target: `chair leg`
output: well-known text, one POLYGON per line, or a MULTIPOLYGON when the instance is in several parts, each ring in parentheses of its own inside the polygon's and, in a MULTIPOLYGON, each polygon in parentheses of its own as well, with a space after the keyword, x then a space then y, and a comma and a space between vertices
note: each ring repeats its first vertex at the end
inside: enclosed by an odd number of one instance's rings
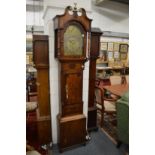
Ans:
POLYGON ((104 122, 103 124, 104 119, 104 115, 105 114, 101 113, 101 123, 100 124, 102 128, 103 126, 104 122))
POLYGON ((122 143, 121 141, 117 141, 117 143, 116 147, 119 148, 120 148, 120 147, 122 143))

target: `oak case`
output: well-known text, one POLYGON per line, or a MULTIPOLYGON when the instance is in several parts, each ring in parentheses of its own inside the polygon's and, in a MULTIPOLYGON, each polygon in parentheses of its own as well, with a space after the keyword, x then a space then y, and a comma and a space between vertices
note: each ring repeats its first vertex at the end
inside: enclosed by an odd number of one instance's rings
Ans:
POLYGON ((37 122, 36 120, 37 126, 38 140, 40 144, 47 144, 51 142, 52 141, 51 128, 51 121, 50 102, 50 98, 49 79, 49 57, 48 36, 44 35, 33 35, 33 52, 34 56, 33 57, 35 66, 37 70, 37 101, 38 105, 37 112, 37 122))
POLYGON ((94 97, 95 88, 96 72, 96 60, 99 56, 100 46, 100 38, 102 34, 101 30, 98 28, 92 28, 91 31, 91 44, 90 57, 89 74, 89 86, 88 103, 88 116, 87 127, 89 131, 93 130, 97 130, 98 129, 97 124, 97 108, 95 104, 94 103, 95 95, 94 97))
POLYGON ((59 139, 59 145, 61 153, 64 150, 80 144, 85 144, 86 128, 86 118, 83 112, 83 103, 82 99, 83 89, 83 76, 84 64, 87 60, 88 55, 87 50, 89 51, 90 38, 91 24, 91 20, 87 17, 84 9, 81 9, 81 16, 78 15, 78 11, 76 7, 72 8, 69 6, 65 8, 65 13, 62 15, 58 15, 54 18, 55 40, 55 57, 59 60, 60 64, 60 69, 59 67, 60 75, 60 99, 61 97, 60 109, 58 117, 59 139), (70 33, 69 30, 73 28, 73 32, 70 33), (71 10, 72 14, 69 14, 71 10))

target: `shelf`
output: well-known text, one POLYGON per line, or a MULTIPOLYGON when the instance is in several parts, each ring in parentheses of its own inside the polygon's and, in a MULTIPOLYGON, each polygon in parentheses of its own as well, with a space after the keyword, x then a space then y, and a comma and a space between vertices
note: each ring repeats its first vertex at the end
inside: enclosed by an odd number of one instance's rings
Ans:
POLYGON ((26 51, 26 53, 27 55, 32 54, 34 53, 31 51, 26 51))
POLYGON ((96 62, 96 64, 101 64, 108 63, 108 61, 105 61, 100 58, 98 58, 96 62))
POLYGON ((113 68, 111 67, 101 67, 99 66, 95 68, 98 70, 108 70, 113 68))
MULTIPOLYGON (((119 69, 117 70, 122 69, 125 68, 121 66, 119 66, 107 67, 97 66, 96 69, 99 70, 116 70, 119 69)), ((128 68, 129 67, 124 67, 126 68, 124 69, 128 68)))

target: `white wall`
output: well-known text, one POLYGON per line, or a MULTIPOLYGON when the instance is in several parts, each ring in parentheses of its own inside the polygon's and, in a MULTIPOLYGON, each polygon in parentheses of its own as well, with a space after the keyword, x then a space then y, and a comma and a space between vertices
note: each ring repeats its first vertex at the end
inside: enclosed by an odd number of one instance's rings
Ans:
POLYGON ((95 6, 93 2, 92 3, 92 14, 91 18, 93 19, 92 26, 94 27, 98 27, 103 31, 109 31, 118 32, 129 33, 129 10, 128 5, 123 4, 109 1, 106 1, 106 2, 101 5, 103 6, 95 6))
POLYGON ((123 43, 121 42, 128 43, 129 43, 129 39, 125 38, 117 37, 106 37, 102 36, 100 39, 101 42, 119 42, 123 43))
POLYGON ((37 0, 26 0, 26 25, 27 25, 43 26, 44 25, 44 21, 42 17, 43 15, 43 0, 35 1, 37 0))
POLYGON ((45 10, 47 6, 52 6, 58 8, 56 7, 62 8, 66 8, 68 6, 74 6, 74 3, 77 3, 77 7, 80 8, 85 8, 85 10, 90 11, 91 11, 91 0, 44 0, 44 8, 45 10))
POLYGON ((32 25, 39 26, 43 26, 44 25, 44 21, 42 17, 43 17, 43 11, 39 12, 35 12, 35 13, 32 11, 27 11, 26 14, 26 25, 32 25))
MULTIPOLYGON (((55 10, 57 13, 57 10, 61 10, 67 6, 70 5, 74 6, 72 5, 76 2, 77 3, 77 7, 82 7, 86 9, 89 16, 89 17, 93 19, 92 24, 93 27, 98 27, 103 31, 107 31, 120 32, 129 33, 129 10, 128 5, 123 4, 109 1, 104 2, 102 5, 103 6, 96 6, 93 1, 91 3, 91 0, 83 1, 85 0, 44 0, 44 5, 43 3, 44 8, 44 12, 41 6, 36 6, 35 13, 33 13, 34 8, 33 7, 32 5, 27 5, 26 18, 26 24, 29 25, 34 25, 43 26, 44 24, 43 16, 45 13, 45 11, 49 6, 55 8, 56 10, 55 10), (40 7, 40 12, 39 10, 40 7)), ((37 4, 37 2, 34 2, 38 5, 42 5, 42 2, 41 4, 37 4)))

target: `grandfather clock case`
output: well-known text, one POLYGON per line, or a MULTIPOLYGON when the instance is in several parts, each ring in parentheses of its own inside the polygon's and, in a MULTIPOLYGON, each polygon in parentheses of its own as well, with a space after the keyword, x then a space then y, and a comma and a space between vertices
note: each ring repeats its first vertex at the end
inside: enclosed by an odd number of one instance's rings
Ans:
POLYGON ((86 118, 83 112, 83 102, 82 98, 83 90, 83 76, 84 64, 87 60, 89 49, 90 43, 91 23, 91 19, 87 18, 84 8, 78 9, 76 7, 67 6, 63 15, 58 15, 54 18, 55 40, 55 56, 58 60, 60 64, 59 72, 60 74, 60 101, 61 101, 60 105, 60 109, 58 117, 58 135, 60 152, 64 151, 64 150, 77 145, 85 144, 86 140, 85 141, 86 133, 86 118))
POLYGON ((50 96, 49 77, 49 53, 48 36, 46 35, 33 35, 33 58, 35 66, 35 67, 37 70, 37 101, 38 105, 37 112, 37 122, 36 120, 37 126, 38 142, 41 144, 48 144, 52 141, 51 128, 51 120, 50 101, 50 96))
POLYGON ((88 131, 94 130, 98 130, 97 123, 97 108, 95 102, 94 104, 95 94, 95 88, 96 72, 96 61, 99 56, 100 46, 100 38, 102 34, 102 31, 98 28, 92 28, 91 31, 91 45, 90 54, 89 75, 89 86, 88 103, 88 118, 87 125, 88 131))

